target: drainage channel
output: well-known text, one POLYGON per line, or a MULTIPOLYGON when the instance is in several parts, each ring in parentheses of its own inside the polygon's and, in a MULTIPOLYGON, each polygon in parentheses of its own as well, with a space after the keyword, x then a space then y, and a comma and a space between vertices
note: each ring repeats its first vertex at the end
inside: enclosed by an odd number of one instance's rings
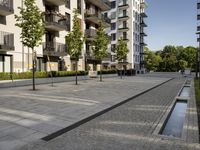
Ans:
POLYGON ((186 111, 187 107, 187 103, 186 101, 178 100, 175 105, 173 110, 164 128, 161 134, 164 135, 176 137, 181 137, 182 135, 183 123, 184 125, 186 111))
POLYGON ((171 137, 181 138, 182 136, 183 126, 184 126, 187 109, 187 105, 190 95, 190 91, 191 81, 187 80, 181 90, 178 94, 178 96, 175 100, 175 102, 164 124, 159 133, 159 134, 171 137))

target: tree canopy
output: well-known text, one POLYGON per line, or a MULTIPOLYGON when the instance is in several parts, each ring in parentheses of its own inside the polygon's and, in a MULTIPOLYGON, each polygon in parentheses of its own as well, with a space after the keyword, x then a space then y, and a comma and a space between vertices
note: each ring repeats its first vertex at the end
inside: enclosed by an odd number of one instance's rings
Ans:
POLYGON ((159 51, 151 51, 147 48, 145 48, 145 66, 147 70, 160 71, 177 71, 182 70, 186 68, 190 68, 193 70, 195 69, 196 61, 196 53, 197 49, 195 47, 189 46, 188 47, 168 45, 164 47, 163 50, 159 51))
POLYGON ((18 23, 14 24, 22 29, 21 36, 22 41, 21 42, 26 46, 33 49, 33 48, 38 46, 40 45, 42 41, 42 37, 45 33, 44 23, 43 22, 42 17, 42 13, 38 7, 35 3, 35 0, 25 0, 24 3, 25 8, 20 7, 18 8, 20 11, 20 15, 15 15, 16 21, 18 23))

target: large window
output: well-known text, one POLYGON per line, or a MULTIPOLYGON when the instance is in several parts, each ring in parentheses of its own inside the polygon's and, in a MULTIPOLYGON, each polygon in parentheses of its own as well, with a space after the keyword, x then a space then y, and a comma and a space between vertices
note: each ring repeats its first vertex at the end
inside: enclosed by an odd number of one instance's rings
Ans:
POLYGON ((112 33, 114 34, 111 34, 111 38, 113 42, 114 41, 116 40, 116 34, 112 33))
POLYGON ((111 30, 115 30, 116 28, 116 23, 111 23, 111 30))
POLYGON ((116 7, 116 1, 112 1, 111 4, 111 9, 117 8, 116 7))
POLYGON ((81 0, 77 0, 77 9, 79 13, 80 15, 81 13, 81 0))
POLYGON ((71 18, 70 14, 66 13, 66 21, 67 31, 70 31, 71 26, 70 21, 71 23, 71 18))
POLYGON ((71 9, 70 8, 70 4, 71 6, 70 1, 71 0, 66 0, 66 4, 65 4, 67 8, 71 9))
POLYGON ((0 56, 0 72, 11 72, 12 68, 11 67, 11 56, 1 55, 0 56))

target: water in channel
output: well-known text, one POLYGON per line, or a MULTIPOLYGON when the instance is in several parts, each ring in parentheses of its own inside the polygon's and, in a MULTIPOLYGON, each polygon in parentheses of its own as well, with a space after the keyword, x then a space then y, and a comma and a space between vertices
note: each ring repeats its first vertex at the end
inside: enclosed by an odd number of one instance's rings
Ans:
POLYGON ((163 136, 164 135, 176 137, 181 137, 182 133, 183 125, 185 120, 185 116, 187 107, 187 102, 183 101, 177 101, 173 110, 162 132, 163 136))

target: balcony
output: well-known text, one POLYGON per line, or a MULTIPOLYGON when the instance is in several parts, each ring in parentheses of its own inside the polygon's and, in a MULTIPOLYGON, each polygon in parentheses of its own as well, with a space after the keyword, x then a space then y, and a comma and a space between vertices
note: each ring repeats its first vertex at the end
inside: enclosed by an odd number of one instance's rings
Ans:
POLYGON ((0 15, 5 16, 10 15, 14 13, 13 4, 13 0, 0 0, 0 15))
POLYGON ((197 26, 197 33, 195 34, 200 34, 200 26, 197 26))
POLYGON ((107 0, 85 0, 87 4, 87 2, 88 2, 96 6, 102 10, 103 11, 105 11, 110 10, 111 6, 111 3, 107 0))
POLYGON ((57 57, 61 56, 65 56, 66 54, 66 45, 62 43, 52 42, 47 42, 43 43, 43 55, 53 56, 57 56, 57 57))
POLYGON ((140 14, 142 18, 144 18, 148 17, 146 13, 145 12, 141 12, 140 14))
POLYGON ((140 26, 143 27, 147 27, 147 25, 143 20, 141 23, 140 21, 140 26))
POLYGON ((198 2, 197 5, 197 9, 200 9, 200 2, 198 2))
POLYGON ((118 8, 121 9, 125 9, 129 8, 129 5, 127 1, 125 0, 122 1, 124 2, 120 3, 119 2, 118 8))
POLYGON ((103 16, 102 16, 104 23, 105 26, 107 27, 111 26, 111 19, 107 17, 103 16))
POLYGON ((67 23, 66 19, 64 15, 58 14, 54 12, 45 12, 44 15, 45 24, 45 28, 52 31, 62 31, 67 29, 67 23))
POLYGON ((13 51, 15 49, 14 44, 14 34, 6 32, 2 32, 1 30, 0 35, 0 51, 13 51))
POLYGON ((126 15, 120 16, 118 16, 118 20, 120 21, 124 21, 129 19, 129 16, 125 14, 126 15))
POLYGON ((140 44, 140 46, 147 46, 147 44, 143 41, 141 41, 140 44))
POLYGON ((95 36, 96 38, 97 33, 95 29, 86 29, 85 32, 85 38, 86 36, 87 40, 91 40, 89 41, 94 40, 95 36))
POLYGON ((130 29, 126 26, 122 27, 119 27, 118 30, 120 32, 125 32, 129 30, 130 29))
POLYGON ((65 0, 44 0, 49 3, 57 6, 64 5, 65 4, 65 0))
POLYGON ((142 32, 141 30, 140 35, 144 37, 144 36, 148 36, 147 35, 143 30, 142 32))
POLYGON ((140 8, 143 9, 147 7, 147 4, 145 0, 141 0, 140 3, 140 8))
POLYGON ((85 20, 87 21, 95 24, 99 24, 99 22, 100 22, 102 18, 102 14, 94 11, 95 10, 90 9, 92 10, 86 10, 85 15, 85 20))

